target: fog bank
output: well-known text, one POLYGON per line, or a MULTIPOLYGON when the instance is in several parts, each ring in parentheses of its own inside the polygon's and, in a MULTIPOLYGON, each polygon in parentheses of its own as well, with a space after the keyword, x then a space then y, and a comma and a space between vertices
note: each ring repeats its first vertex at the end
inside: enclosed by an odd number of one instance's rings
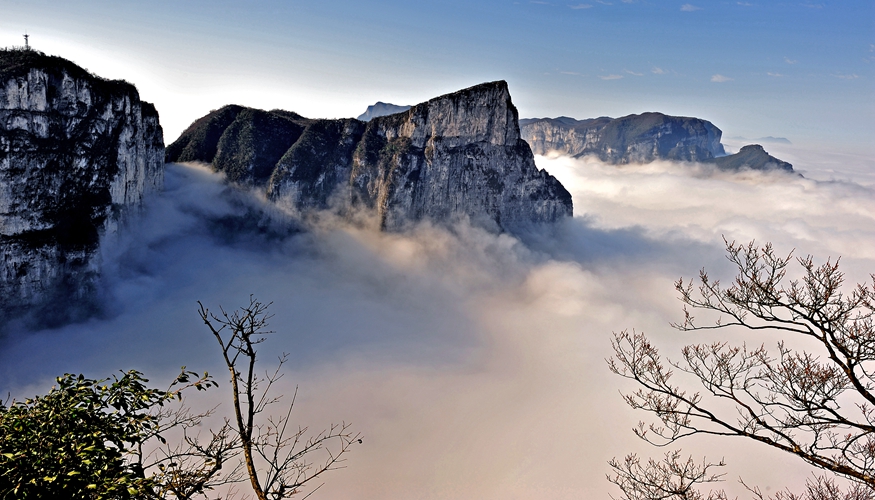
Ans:
MULTIPOLYGON (((121 369, 139 368, 157 383, 168 381, 180 366, 216 374, 223 386, 196 405, 220 399, 227 388, 216 343, 195 315, 198 299, 212 309, 242 306, 251 294, 271 302, 273 335, 260 351, 267 364, 280 352, 291 353, 283 390, 299 385, 298 422, 318 429, 332 421, 346 420, 365 436, 351 454, 345 470, 334 473, 313 498, 426 499, 605 498, 616 490, 605 479, 608 459, 636 450, 657 457, 662 451, 642 445, 629 430, 642 416, 625 407, 618 391, 631 387, 606 369, 611 331, 633 328, 649 333, 671 358, 678 346, 700 338, 670 330, 667 323, 682 317, 672 284, 680 275, 692 277, 703 267, 724 278, 733 272, 723 257, 723 239, 770 241, 782 252, 812 253, 821 260, 841 255, 850 282, 864 280, 875 267, 875 197, 863 165, 849 164, 836 179, 755 173, 726 174, 695 165, 669 163, 616 167, 589 160, 537 157, 537 164, 559 178, 574 196, 575 218, 539 234, 498 235, 463 224, 446 227, 422 224, 403 234, 386 234, 331 221, 307 231, 256 196, 226 187, 220 177, 196 166, 168 165, 166 191, 150 200, 142 216, 105 246, 106 317, 50 331, 24 332, 0 341, 0 390, 19 397, 47 391, 53 377, 68 371, 101 378, 121 369)), ((727 489, 744 497, 735 480, 739 475, 766 490, 796 483, 809 472, 787 456, 742 443, 698 440, 682 446, 688 452, 727 458, 727 489)))

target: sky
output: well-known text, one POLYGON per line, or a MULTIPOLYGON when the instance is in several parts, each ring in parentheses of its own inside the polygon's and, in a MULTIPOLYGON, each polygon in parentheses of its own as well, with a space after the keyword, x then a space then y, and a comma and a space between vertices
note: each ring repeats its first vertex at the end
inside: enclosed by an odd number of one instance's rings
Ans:
MULTIPOLYGON (((404 233, 379 233, 329 219, 305 233, 290 231, 288 216, 265 204, 260 196, 230 188, 205 167, 168 165, 164 191, 148 199, 141 215, 102 243, 106 313, 83 323, 0 338, 0 393, 20 397, 46 392, 57 375, 68 372, 103 378, 121 369, 140 369, 158 386, 171 381, 181 365, 222 376, 219 348, 196 316, 198 299, 212 309, 242 306, 251 294, 272 304, 274 335, 262 345, 266 369, 276 354, 291 353, 281 390, 288 395, 299 386, 295 421, 316 430, 333 421, 350 421, 364 440, 312 498, 378 500, 474 498, 485 500, 608 498, 619 493, 605 478, 608 460, 631 452, 660 456, 630 432, 642 416, 624 405, 620 393, 632 387, 607 370, 611 332, 630 328, 647 333, 668 357, 677 357, 683 344, 726 337, 680 334, 668 326, 683 315, 672 284, 679 276, 694 277, 702 267, 724 280, 733 274, 724 257, 723 240, 773 242, 779 253, 812 254, 818 263, 839 255, 849 283, 866 281, 875 267, 875 155, 873 151, 873 7, 871 2, 422 2, 288 2, 239 4, 216 2, 0 2, 0 45, 19 45, 25 28, 35 48, 69 58, 100 75, 134 81, 144 99, 157 103, 168 144, 195 118, 226 103, 293 110, 310 117, 355 117, 376 101, 411 104, 484 81, 506 79, 521 116, 616 116, 653 110, 708 119, 723 130, 730 152, 747 143, 731 137, 787 137, 793 144, 767 144, 766 149, 804 175, 714 172, 708 166, 662 162, 618 168, 589 159, 538 156, 535 163, 557 177, 574 196, 574 217, 542 234, 496 234, 463 224, 448 227, 423 223, 404 233)), ((789 457, 751 444, 693 439, 678 446, 695 457, 725 458, 729 497, 747 498, 738 477, 769 492, 801 483, 811 472, 789 457)), ((208 408, 226 397, 226 385, 188 399, 197 408, 208 408)), ((776 334, 715 333, 776 348, 776 334)))
POLYGON ((224 1, 148 2, 1 0, 0 46, 21 45, 26 30, 35 49, 69 58, 99 75, 135 82, 145 100, 156 103, 169 144, 195 119, 228 103, 292 110, 309 117, 356 117, 377 100, 408 105, 486 81, 506 79, 522 117, 571 116, 580 119, 655 111, 710 120, 729 137, 779 137, 840 152, 872 155, 875 132, 875 4, 867 0, 781 1, 701 1, 692 3, 647 0, 503 1, 317 1, 229 2, 224 1))

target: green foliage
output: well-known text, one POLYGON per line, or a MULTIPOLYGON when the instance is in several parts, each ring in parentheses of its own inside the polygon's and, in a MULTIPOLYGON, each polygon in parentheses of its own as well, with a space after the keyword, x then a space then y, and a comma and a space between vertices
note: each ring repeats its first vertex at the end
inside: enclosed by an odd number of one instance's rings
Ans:
POLYGON ((155 481, 144 473, 142 459, 142 445, 153 438, 164 443, 161 409, 168 401, 181 398, 181 391, 189 386, 202 390, 215 385, 206 375, 200 377, 184 370, 167 391, 149 388, 144 384, 149 381, 139 372, 132 370, 110 379, 96 380, 69 374, 57 379, 58 384, 46 395, 0 405, 0 499, 25 498, 118 499, 154 496, 155 481))
POLYGON ((229 180, 236 183, 261 185, 267 182, 279 160, 298 139, 304 131, 304 127, 285 116, 255 109, 247 109, 242 111, 224 132, 218 144, 217 154, 213 160, 213 165, 216 170, 224 172, 229 180))

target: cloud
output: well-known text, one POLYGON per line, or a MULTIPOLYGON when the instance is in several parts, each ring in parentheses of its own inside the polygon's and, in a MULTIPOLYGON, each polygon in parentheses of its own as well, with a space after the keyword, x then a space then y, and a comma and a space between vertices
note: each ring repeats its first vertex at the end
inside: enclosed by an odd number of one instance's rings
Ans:
POLYGON ((637 73, 630 70, 624 70, 626 73, 635 76, 643 76, 643 73, 637 73))
POLYGON ((794 65, 792 64, 796 64, 799 62, 796 60, 791 60, 790 58, 786 57, 784 57, 784 61, 788 64, 794 65))
POLYGON ((581 74, 578 72, 564 71, 560 71, 560 74, 569 75, 578 76, 581 74))
POLYGON ((776 77, 781 77, 785 76, 785 75, 775 72, 767 72, 768 77, 769 76, 776 77))
MULTIPOLYGON (((192 396, 189 403, 210 406, 225 396, 226 384, 216 344, 194 314, 198 299, 211 308, 240 306, 251 293, 273 304, 272 335, 261 347, 267 363, 283 351, 291 353, 290 368, 278 387, 287 393, 300 386, 294 422, 315 429, 344 418, 365 435, 365 443, 350 454, 346 469, 329 477, 319 493, 329 498, 400 499, 604 498, 616 488, 604 479, 606 460, 632 452, 658 457, 660 451, 644 446, 629 430, 642 416, 627 408, 617 392, 631 387, 605 369, 611 331, 634 327, 653 336, 671 357, 678 345, 694 341, 666 326, 682 316, 672 283, 678 276, 694 276, 702 266, 724 280, 730 271, 723 257, 722 239, 772 241, 780 251, 812 252, 821 259, 841 255, 848 282, 866 280, 875 263, 875 171, 872 161, 818 156, 797 147, 769 152, 793 162, 807 177, 750 172, 728 174, 694 164, 607 165, 592 159, 536 158, 537 165, 557 176, 573 195, 576 217, 539 235, 495 234, 462 223, 447 227, 422 223, 404 233, 381 233, 332 220, 302 233, 289 217, 253 194, 226 187, 220 177, 192 166, 168 166, 166 190, 148 200, 144 213, 105 246, 107 316, 49 331, 25 332, 0 342, 0 393, 17 397, 45 392, 58 374, 68 372, 103 377, 118 369, 139 368, 159 387, 182 366, 218 374, 220 389, 192 396)), ((684 443, 684 452, 725 456, 730 474, 753 484, 800 484, 809 468, 758 456, 756 445, 726 444, 715 453, 713 443, 693 440, 684 443)), ((741 486, 726 482, 729 493, 745 494, 741 486)))
POLYGON ((588 9, 594 7, 590 4, 579 4, 575 5, 569 5, 569 8, 577 10, 584 9, 588 9))
POLYGON ((715 74, 711 77, 710 81, 712 82, 716 82, 720 83, 729 81, 733 80, 732 78, 719 74, 715 74))
POLYGON ((669 72, 659 67, 655 67, 655 65, 651 70, 652 73, 655 74, 661 75, 666 74, 669 72))
POLYGON ((855 74, 837 74, 831 75, 837 78, 842 79, 851 80, 859 78, 859 75, 855 74))
POLYGON ((687 12, 692 12, 704 9, 701 7, 695 6, 691 4, 685 4, 680 7, 680 11, 687 12))
POLYGON ((747 2, 742 2, 741 1, 737 2, 738 5, 748 7, 753 6, 754 4, 747 2))
POLYGON ((603 80, 615 80, 622 79, 624 75, 614 74, 611 74, 607 75, 599 75, 599 78, 603 80))

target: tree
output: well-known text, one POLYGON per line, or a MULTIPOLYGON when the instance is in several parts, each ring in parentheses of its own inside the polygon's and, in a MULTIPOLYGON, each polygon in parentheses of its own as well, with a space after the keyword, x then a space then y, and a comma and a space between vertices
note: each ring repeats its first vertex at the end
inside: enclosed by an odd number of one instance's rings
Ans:
MULTIPOLYGON (((872 285, 858 284, 849 293, 843 292, 844 278, 837 261, 815 266, 812 256, 794 259, 792 253, 783 258, 768 244, 760 248, 754 243, 743 245, 727 242, 727 256, 739 273, 727 288, 701 270, 697 285, 680 279, 674 284, 684 305, 684 321, 671 326, 686 332, 740 327, 755 332, 770 332, 781 336, 772 352, 763 345, 735 345, 725 342, 686 345, 679 361, 664 360, 644 333, 624 331, 613 334, 614 356, 607 361, 612 372, 638 383, 639 389, 623 397, 632 408, 654 414, 658 423, 639 423, 634 432, 641 438, 658 446, 666 446, 692 435, 740 436, 793 455, 820 470, 801 495, 783 491, 774 497, 779 500, 844 498, 875 499, 875 293, 872 285), (691 312, 697 309, 719 313, 716 322, 699 326, 691 312), (674 381, 674 371, 690 375, 701 386, 693 389, 674 381), (800 279, 787 279, 787 270, 794 260, 801 268, 800 279), (812 350, 794 346, 794 342, 816 347, 812 350)), ((626 499, 662 498, 695 499, 706 497, 695 487, 720 478, 707 470, 724 464, 684 462, 678 452, 672 452, 661 462, 642 463, 634 454, 622 461, 612 460, 610 480, 619 486, 626 499), (654 496, 652 487, 664 493, 654 496)), ((722 498, 723 492, 713 490, 707 498, 722 498)), ((749 488, 760 499, 763 495, 757 488, 749 488)))
POLYGON ((209 375, 186 371, 185 366, 166 390, 149 388, 142 373, 132 370, 107 379, 95 380, 69 374, 61 377, 47 395, 0 404, 0 500, 24 498, 119 499, 187 499, 205 496, 214 488, 248 479, 258 499, 288 498, 325 472, 342 467, 343 457, 353 443, 361 443, 360 435, 350 433, 348 424, 335 425, 307 439, 307 428, 292 429, 290 419, 295 397, 281 417, 266 415, 266 409, 282 399, 269 394, 287 358, 284 354, 275 370, 262 377, 256 375, 256 346, 265 340, 269 306, 250 298, 250 304, 231 314, 212 315, 201 304, 200 315, 220 343, 231 377, 233 416, 202 440, 198 434, 189 434, 217 409, 199 413, 191 411, 183 399, 182 392, 192 387, 202 391, 218 385, 209 375), (321 461, 312 460, 313 454, 323 451, 327 457, 321 461))
MULTIPOLYGON (((0 405, 0 498, 155 498, 167 482, 149 473, 152 468, 164 468, 164 462, 176 460, 172 455, 151 462, 143 447, 153 440, 165 441, 161 434, 171 429, 186 429, 198 424, 206 414, 193 414, 184 409, 171 411, 164 405, 174 400, 181 400, 183 390, 193 387, 201 391, 216 384, 207 376, 183 370, 166 391, 148 388, 142 373, 131 370, 109 379, 95 380, 69 374, 57 379, 58 384, 46 395, 0 405)), ((216 472, 208 468, 190 477, 186 484, 178 480, 180 490, 191 492, 209 485, 216 472)))
POLYGON ((267 373, 262 377, 256 374, 257 345, 263 342, 272 331, 267 331, 269 316, 267 309, 271 304, 262 303, 251 296, 249 305, 229 314, 220 308, 220 315, 213 314, 199 302, 199 315, 220 345, 225 363, 229 371, 234 415, 235 432, 242 450, 246 471, 253 491, 259 500, 288 498, 299 492, 302 487, 320 477, 325 472, 343 467, 343 455, 348 452, 353 443, 362 443, 360 435, 351 433, 349 423, 335 424, 307 439, 307 427, 290 428, 290 419, 297 391, 283 416, 263 418, 263 414, 268 407, 280 401, 281 397, 274 397, 269 394, 272 387, 282 376, 280 370, 287 360, 287 354, 282 355, 275 370, 267 373), (314 464, 310 459, 315 452, 325 451, 326 459, 314 464))

